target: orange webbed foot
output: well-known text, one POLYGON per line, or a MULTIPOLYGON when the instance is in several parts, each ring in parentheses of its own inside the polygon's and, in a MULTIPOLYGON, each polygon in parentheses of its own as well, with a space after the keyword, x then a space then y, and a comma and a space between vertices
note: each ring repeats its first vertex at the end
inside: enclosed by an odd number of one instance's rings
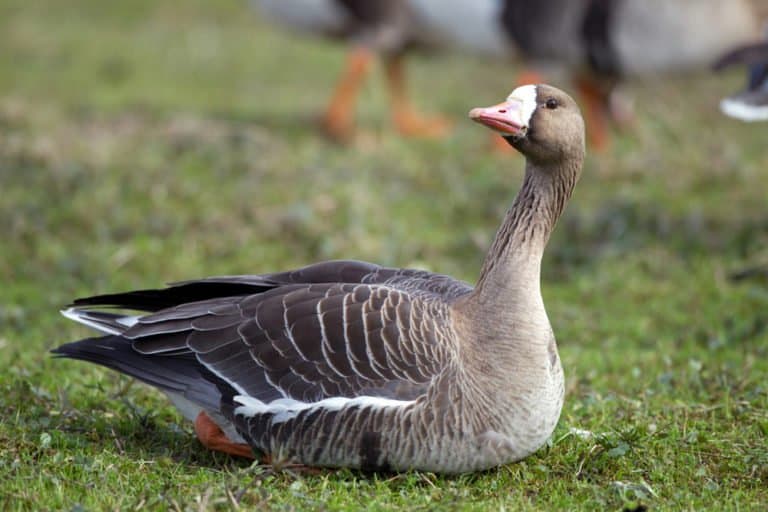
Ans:
POLYGON ((196 418, 194 426, 196 435, 200 441, 206 448, 236 456, 254 459, 256 458, 250 446, 242 443, 236 443, 230 440, 217 424, 202 410, 196 418))

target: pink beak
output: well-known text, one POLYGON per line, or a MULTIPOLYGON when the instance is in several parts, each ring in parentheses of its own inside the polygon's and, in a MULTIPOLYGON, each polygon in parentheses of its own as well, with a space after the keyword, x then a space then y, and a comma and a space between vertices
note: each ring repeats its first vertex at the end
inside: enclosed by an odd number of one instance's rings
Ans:
POLYGON ((525 133, 527 127, 525 123, 522 119, 522 101, 513 98, 511 99, 490 107, 480 107, 472 109, 469 113, 469 117, 473 120, 490 128, 502 135, 519 135, 525 133))

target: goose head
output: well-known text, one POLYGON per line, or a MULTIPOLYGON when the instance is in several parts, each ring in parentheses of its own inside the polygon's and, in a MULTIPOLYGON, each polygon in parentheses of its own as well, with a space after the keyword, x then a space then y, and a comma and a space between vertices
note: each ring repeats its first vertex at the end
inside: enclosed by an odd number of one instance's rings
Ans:
POLYGON ((473 108, 468 114, 471 119, 486 126, 499 134, 510 144, 534 163, 554 163, 569 159, 581 159, 584 154, 584 122, 576 102, 566 93, 554 87, 544 84, 519 86, 501 103, 488 107, 473 108))

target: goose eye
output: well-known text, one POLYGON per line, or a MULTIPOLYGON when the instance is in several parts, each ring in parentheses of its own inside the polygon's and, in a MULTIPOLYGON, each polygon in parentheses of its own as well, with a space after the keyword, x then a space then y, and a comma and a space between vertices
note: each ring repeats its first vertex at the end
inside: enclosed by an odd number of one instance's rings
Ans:
POLYGON ((553 110, 557 108, 559 105, 558 101, 554 98, 550 98, 546 100, 545 104, 546 108, 553 110))

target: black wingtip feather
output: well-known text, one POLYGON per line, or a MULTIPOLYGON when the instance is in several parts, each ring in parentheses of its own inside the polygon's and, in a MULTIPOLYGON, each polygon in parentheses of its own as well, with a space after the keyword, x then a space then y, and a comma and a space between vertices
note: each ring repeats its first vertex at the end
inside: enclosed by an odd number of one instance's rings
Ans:
POLYGON ((69 307, 80 307, 89 306, 110 307, 150 312, 154 312, 182 304, 207 300, 222 297, 249 295, 263 292, 272 287, 261 284, 252 284, 232 282, 218 282, 197 281, 188 282, 162 289, 149 289, 111 294, 106 294, 76 299, 69 307))

